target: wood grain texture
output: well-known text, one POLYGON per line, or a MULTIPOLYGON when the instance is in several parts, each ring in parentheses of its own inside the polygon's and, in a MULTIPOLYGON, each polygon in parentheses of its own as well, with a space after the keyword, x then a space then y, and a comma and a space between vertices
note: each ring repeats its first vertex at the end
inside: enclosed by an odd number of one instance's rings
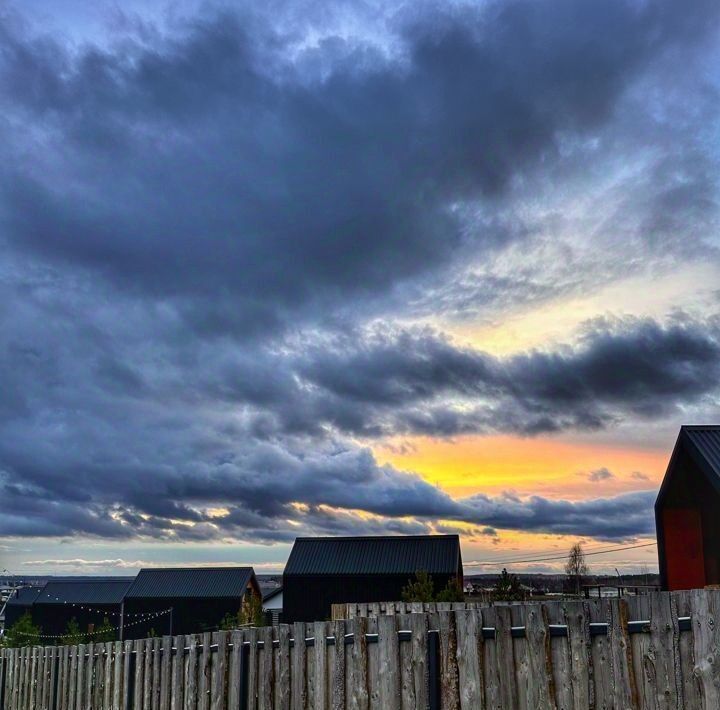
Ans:
POLYGON ((570 662, 572 693, 576 708, 586 708, 591 709, 595 707, 595 697, 592 646, 592 640, 590 634, 590 612, 588 606, 583 602, 568 602, 563 604, 563 611, 568 633, 568 642, 570 653, 570 662))
POLYGON ((349 621, 349 632, 353 634, 353 643, 351 649, 349 661, 346 665, 348 672, 346 700, 346 704, 349 710, 368 710, 370 705, 369 694, 368 669, 368 651, 367 636, 368 621, 366 617, 358 616, 349 621))
POLYGON ((474 709, 481 710, 485 707, 485 693, 483 677, 483 640, 481 631, 482 623, 481 615, 477 609, 454 611, 457 639, 457 660, 460 708, 464 710, 474 709))
POLYGON ((293 625, 292 672, 291 683, 292 687, 291 698, 291 702, 292 710, 304 710, 307 706, 306 673, 307 669, 306 658, 305 633, 305 623, 296 621, 293 625))
POLYGON ((692 620, 694 665, 694 676, 697 680, 701 707, 705 710, 720 708, 720 591, 712 590, 693 590, 690 600, 690 605, 692 620))
POLYGON ((394 615, 384 615, 377 618, 378 628, 379 697, 381 707, 390 710, 401 710, 400 685, 400 661, 399 640, 397 630, 397 623, 398 617, 394 615))

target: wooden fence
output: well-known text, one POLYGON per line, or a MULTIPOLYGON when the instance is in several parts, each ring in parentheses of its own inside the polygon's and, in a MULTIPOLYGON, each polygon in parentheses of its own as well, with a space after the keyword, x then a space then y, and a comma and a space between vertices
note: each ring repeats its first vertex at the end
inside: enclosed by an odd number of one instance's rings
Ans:
POLYGON ((190 636, 62 647, 7 649, 0 652, 0 710, 264 710, 336 709, 367 710, 454 709, 647 708, 719 710, 720 699, 720 591, 702 590, 680 594, 659 593, 637 598, 509 605, 375 616, 190 636))

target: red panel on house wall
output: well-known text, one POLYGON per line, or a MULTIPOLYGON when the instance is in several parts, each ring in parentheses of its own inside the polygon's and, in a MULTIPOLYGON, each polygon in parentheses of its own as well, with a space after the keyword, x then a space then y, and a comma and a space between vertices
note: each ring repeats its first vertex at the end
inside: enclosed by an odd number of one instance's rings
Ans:
POLYGON ((678 509, 668 508, 663 511, 663 519, 668 590, 682 590, 696 588, 701 588, 705 586, 705 571, 703 549, 702 524, 700 511, 695 509, 678 509))

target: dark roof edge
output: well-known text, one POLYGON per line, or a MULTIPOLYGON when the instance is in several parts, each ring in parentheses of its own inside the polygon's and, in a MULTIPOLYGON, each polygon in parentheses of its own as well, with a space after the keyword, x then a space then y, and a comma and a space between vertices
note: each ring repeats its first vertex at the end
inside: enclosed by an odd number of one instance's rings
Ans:
POLYGON ((315 541, 320 541, 373 540, 400 540, 439 539, 455 539, 459 541, 459 534, 428 534, 426 535, 384 535, 352 536, 304 536, 296 537, 294 541, 304 541, 308 540, 315 541))

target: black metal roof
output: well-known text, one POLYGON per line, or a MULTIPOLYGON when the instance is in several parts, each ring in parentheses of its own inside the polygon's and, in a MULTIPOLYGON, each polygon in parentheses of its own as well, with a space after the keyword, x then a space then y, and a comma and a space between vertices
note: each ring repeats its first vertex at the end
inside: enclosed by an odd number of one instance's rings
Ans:
POLYGON ((423 536, 330 537, 297 538, 285 568, 285 575, 325 575, 406 574, 411 575, 420 570, 433 574, 455 574, 461 562, 459 537, 455 535, 429 535, 423 536))
POLYGON ((680 429, 655 505, 657 510, 662 504, 673 472, 679 456, 683 453, 689 456, 713 487, 720 493, 720 425, 683 425, 680 429))
POLYGON ((51 604, 120 604, 133 581, 126 579, 97 579, 95 580, 52 580, 48 581, 34 602, 38 605, 51 604))
POLYGON ((141 598, 238 598, 243 595, 249 583, 254 577, 253 567, 221 567, 219 568, 174 568, 142 569, 125 596, 127 599, 141 598))
POLYGON ((35 601, 42 590, 44 586, 34 586, 32 587, 26 587, 18 589, 15 595, 7 600, 7 605, 12 606, 17 606, 28 607, 32 606, 35 601))

